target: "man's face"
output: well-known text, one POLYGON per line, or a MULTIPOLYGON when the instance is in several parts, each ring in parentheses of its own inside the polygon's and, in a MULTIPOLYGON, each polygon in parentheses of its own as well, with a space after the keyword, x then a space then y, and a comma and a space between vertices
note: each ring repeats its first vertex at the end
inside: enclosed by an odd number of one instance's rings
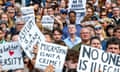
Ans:
POLYGON ((83 40, 86 41, 90 40, 91 35, 89 29, 87 28, 83 28, 80 33, 80 36, 82 40, 83 42, 83 40))
POLYGON ((76 20, 76 17, 74 13, 70 13, 70 15, 69 19, 71 24, 74 24, 76 20))
POLYGON ((112 52, 110 53, 119 54, 120 52, 119 45, 117 44, 110 44, 109 46, 108 44, 107 51, 108 52, 112 52))
POLYGON ((115 16, 119 16, 120 14, 120 9, 118 8, 113 8, 113 15, 115 16))
POLYGON ((75 25, 68 25, 68 30, 70 34, 75 34, 76 33, 76 29, 75 25))
POLYGON ((57 41, 61 40, 62 34, 57 31, 54 31, 54 33, 53 37, 55 41, 57 41))
POLYGON ((114 32, 115 38, 116 36, 119 40, 120 38, 120 30, 116 30, 115 34, 114 32))

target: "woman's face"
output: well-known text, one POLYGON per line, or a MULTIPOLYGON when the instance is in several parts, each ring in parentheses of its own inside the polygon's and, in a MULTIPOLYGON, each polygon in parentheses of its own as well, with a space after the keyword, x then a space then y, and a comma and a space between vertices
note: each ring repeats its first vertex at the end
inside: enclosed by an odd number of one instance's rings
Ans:
POLYGON ((100 25, 96 25, 95 28, 95 33, 99 35, 100 34, 102 34, 102 26, 100 25))
POLYGON ((108 34, 109 32, 110 36, 113 36, 113 28, 109 28, 111 29, 108 29, 108 34))
POLYGON ((91 42, 91 46, 97 48, 101 49, 99 48, 101 48, 101 44, 99 40, 97 39, 93 39, 91 42))

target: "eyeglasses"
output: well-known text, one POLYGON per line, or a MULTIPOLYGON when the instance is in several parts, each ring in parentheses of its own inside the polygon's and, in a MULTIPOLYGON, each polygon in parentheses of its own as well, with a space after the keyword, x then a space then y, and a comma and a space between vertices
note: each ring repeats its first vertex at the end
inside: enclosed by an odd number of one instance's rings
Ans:
POLYGON ((101 27, 95 27, 95 30, 99 30, 103 28, 101 27))

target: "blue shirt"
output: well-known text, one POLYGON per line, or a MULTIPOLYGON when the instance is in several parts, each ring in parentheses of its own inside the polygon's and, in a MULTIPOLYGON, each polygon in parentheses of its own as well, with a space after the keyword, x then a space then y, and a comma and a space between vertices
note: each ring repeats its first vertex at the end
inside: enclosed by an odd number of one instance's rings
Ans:
MULTIPOLYGON (((68 25, 64 26, 62 31, 63 33, 62 39, 64 40, 65 39, 70 36, 68 30, 68 26, 66 26, 68 25)), ((77 30, 76 34, 79 38, 80 36, 80 31, 82 27, 80 24, 76 24, 75 27, 76 25, 76 30, 77 30)))
POLYGON ((71 41, 70 37, 67 37, 64 41, 65 43, 70 49, 74 46, 81 42, 81 41, 80 37, 77 37, 76 35, 74 42, 71 41))

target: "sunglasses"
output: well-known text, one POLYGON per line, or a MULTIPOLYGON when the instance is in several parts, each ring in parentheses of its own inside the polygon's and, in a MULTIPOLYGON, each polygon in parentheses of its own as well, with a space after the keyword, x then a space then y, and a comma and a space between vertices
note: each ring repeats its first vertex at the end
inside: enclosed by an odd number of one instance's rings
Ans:
POLYGON ((99 30, 103 28, 101 27, 95 27, 95 30, 99 30))

